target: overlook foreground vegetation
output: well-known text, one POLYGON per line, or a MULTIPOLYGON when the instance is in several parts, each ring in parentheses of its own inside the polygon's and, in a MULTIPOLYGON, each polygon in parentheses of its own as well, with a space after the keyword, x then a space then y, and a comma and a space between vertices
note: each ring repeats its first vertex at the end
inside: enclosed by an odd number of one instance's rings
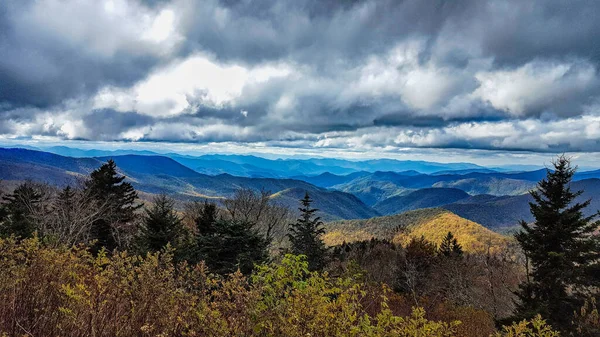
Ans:
POLYGON ((600 329, 597 306, 600 245, 594 216, 582 216, 589 202, 573 202, 580 193, 569 190, 573 171, 567 158, 559 158, 532 196, 533 223, 521 223, 523 230, 512 240, 443 209, 428 209, 366 220, 322 223, 307 191, 300 202, 300 216, 294 222, 286 208, 272 203, 268 191, 240 190, 220 206, 210 202, 190 202, 177 209, 175 200, 160 194, 148 205, 140 204, 136 190, 119 173, 112 159, 96 170, 82 184, 57 190, 49 186, 26 182, 4 197, 0 213, 0 334, 15 336, 495 336, 597 336, 600 329))

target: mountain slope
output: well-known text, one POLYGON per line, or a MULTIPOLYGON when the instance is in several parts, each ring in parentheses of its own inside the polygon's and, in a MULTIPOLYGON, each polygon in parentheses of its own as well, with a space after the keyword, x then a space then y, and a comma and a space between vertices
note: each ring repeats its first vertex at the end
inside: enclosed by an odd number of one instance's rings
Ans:
POLYGON ((320 189, 307 190, 300 188, 290 188, 276 193, 272 195, 272 199, 279 204, 287 207, 292 210, 296 210, 299 205, 299 200, 304 197, 304 193, 308 192, 313 202, 312 207, 318 208, 317 216, 321 217, 323 221, 329 221, 343 219, 365 219, 374 217, 380 215, 375 211, 366 205, 353 195, 336 191, 328 191, 320 189))
POLYGON ((308 182, 316 186, 328 188, 337 185, 345 183, 353 180, 370 174, 369 172, 361 171, 345 175, 337 175, 327 172, 314 176, 296 176, 292 178, 308 182))
POLYGON ((438 182, 432 185, 434 187, 443 187, 460 189, 471 195, 488 194, 501 196, 502 195, 519 195, 527 193, 531 190, 536 188, 537 182, 533 181, 513 179, 509 178, 501 178, 490 176, 491 177, 472 178, 449 181, 438 182))
POLYGON ((474 222, 460 217, 446 210, 433 208, 416 210, 390 216, 379 217, 366 220, 348 220, 331 222, 326 224, 326 233, 323 238, 327 245, 337 245, 343 242, 350 242, 375 238, 392 240, 398 243, 405 244, 413 237, 417 238, 422 236, 438 245, 450 230, 466 251, 480 251, 486 248, 489 243, 494 247, 498 247, 508 243, 510 239, 492 231, 474 222))
MULTIPOLYGON (((443 206, 442 207, 463 217, 479 223, 488 228, 498 229, 505 227, 512 227, 517 226, 519 221, 522 220, 529 222, 534 220, 529 208, 529 202, 533 201, 529 194, 515 196, 476 196, 443 206)), ((573 182, 570 187, 575 191, 584 190, 583 194, 575 200, 581 202, 591 199, 591 203, 589 207, 584 210, 584 214, 588 216, 600 210, 600 179, 586 179, 573 182)))
POLYGON ((0 148, 0 179, 10 181, 19 181, 30 180, 47 183, 52 185, 63 186, 76 183, 101 164, 99 160, 91 158, 71 158, 34 150, 18 149, 10 149, 0 148))
POLYGON ((117 165, 122 171, 127 172, 132 175, 167 175, 175 177, 199 177, 202 175, 170 158, 161 156, 151 155, 122 155, 120 156, 97 157, 98 160, 105 162, 110 159, 114 160, 117 165))
POLYGON ((405 195, 394 196, 376 204, 373 208, 380 213, 385 215, 394 214, 415 209, 435 207, 455 202, 470 197, 467 193, 462 190, 453 188, 426 188, 411 192, 405 195))

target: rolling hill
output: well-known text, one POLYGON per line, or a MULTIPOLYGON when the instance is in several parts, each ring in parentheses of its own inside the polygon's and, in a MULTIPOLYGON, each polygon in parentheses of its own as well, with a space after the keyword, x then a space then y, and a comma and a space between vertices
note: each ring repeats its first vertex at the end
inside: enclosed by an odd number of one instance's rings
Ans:
POLYGON ((325 220, 355 218, 365 218, 379 215, 353 195, 337 191, 329 191, 300 180, 286 179, 238 177, 227 174, 212 176, 199 173, 167 157, 152 155, 127 155, 92 158, 75 158, 37 151, 20 149, 0 149, 0 179, 11 181, 33 180, 59 186, 70 185, 83 178, 110 158, 114 160, 119 170, 138 191, 151 194, 167 193, 180 200, 212 198, 217 200, 231 196, 240 188, 271 191, 278 202, 297 209, 298 201, 307 190, 315 201, 314 207, 321 209, 321 215, 325 220))
POLYGON ((316 186, 328 188, 337 185, 343 184, 353 180, 360 177, 370 175, 370 173, 365 171, 361 171, 343 175, 337 175, 327 172, 314 176, 296 176, 292 178, 308 182, 316 186))
POLYGON ((504 236, 446 210, 437 208, 410 211, 395 215, 372 218, 367 220, 348 220, 331 222, 326 224, 326 233, 323 238, 327 245, 338 245, 344 242, 350 242, 375 238, 392 240, 398 243, 405 244, 410 238, 423 236, 434 243, 439 244, 444 236, 451 231, 466 251, 479 251, 487 248, 488 242, 495 248, 510 242, 510 238, 504 236))
POLYGON ((405 195, 391 197, 374 205, 373 208, 380 213, 386 215, 394 214, 416 209, 436 207, 452 203, 470 197, 467 193, 462 190, 454 188, 424 188, 409 193, 405 195))
MULTIPOLYGON (((514 196, 524 194, 536 187, 537 182, 546 176, 546 170, 542 169, 528 172, 516 172, 506 173, 477 169, 469 169, 452 172, 440 172, 432 174, 407 174, 403 172, 374 172, 330 187, 330 188, 354 194, 367 204, 371 206, 388 198, 400 195, 404 195, 411 191, 434 187, 455 188, 460 189, 472 195, 487 194, 498 196, 510 195, 514 196)), ((600 177, 600 170, 577 173, 574 177, 574 181, 600 177)))
POLYGON ((294 210, 298 209, 298 200, 304 197, 304 194, 307 190, 314 202, 312 205, 320 210, 316 214, 321 217, 323 221, 330 221, 342 219, 366 219, 381 215, 374 210, 363 203, 357 198, 354 195, 337 191, 309 190, 302 188, 291 188, 283 190, 272 195, 272 199, 279 204, 294 210))
POLYGON ((144 155, 145 156, 135 155, 121 155, 119 156, 95 157, 102 162, 106 162, 110 159, 114 160, 118 167, 125 172, 137 175, 167 175, 175 177, 200 177, 201 175, 197 172, 187 167, 180 164, 174 160, 168 157, 144 155))
MULTIPOLYGON (((460 216, 479 223, 488 228, 499 230, 503 228, 509 228, 517 226, 519 221, 523 220, 527 222, 533 221, 533 217, 529 208, 529 202, 533 201, 529 194, 515 196, 502 196, 478 195, 449 204, 442 207, 460 216)), ((572 190, 584 190, 583 194, 575 200, 581 202, 591 199, 590 205, 583 213, 588 216, 600 210, 600 179, 595 178, 575 181, 571 185, 572 190)))
POLYGON ((509 178, 500 178, 492 176, 486 177, 461 179, 449 181, 443 181, 433 184, 432 187, 441 187, 461 189, 471 195, 486 194, 501 196, 504 195, 519 195, 527 193, 531 190, 535 189, 537 185, 537 181, 522 180, 509 178))

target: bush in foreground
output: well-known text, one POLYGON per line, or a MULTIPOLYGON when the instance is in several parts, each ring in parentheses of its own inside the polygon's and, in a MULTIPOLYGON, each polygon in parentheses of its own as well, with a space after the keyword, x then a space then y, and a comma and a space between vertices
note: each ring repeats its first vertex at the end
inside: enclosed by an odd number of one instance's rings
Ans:
POLYGON ((47 248, 36 238, 20 241, 0 238, 0 335, 17 336, 28 335, 41 336, 253 336, 456 336, 460 322, 454 321, 445 322, 426 319, 424 309, 416 308, 405 318, 394 313, 388 300, 389 289, 379 287, 375 292, 352 277, 329 278, 326 274, 309 271, 307 261, 301 256, 286 255, 280 263, 259 266, 248 280, 238 272, 224 277, 210 275, 202 263, 192 266, 186 264, 174 265, 170 250, 141 257, 129 255, 125 252, 108 255, 101 251, 96 257, 85 248, 47 248))

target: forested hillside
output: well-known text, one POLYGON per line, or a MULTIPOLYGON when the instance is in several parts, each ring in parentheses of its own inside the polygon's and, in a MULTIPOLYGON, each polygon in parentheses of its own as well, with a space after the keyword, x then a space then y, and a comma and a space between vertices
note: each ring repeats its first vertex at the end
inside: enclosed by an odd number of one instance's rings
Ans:
POLYGON ((365 220, 346 220, 327 223, 325 227, 327 232, 322 239, 329 245, 338 245, 344 242, 349 243, 357 241, 369 240, 373 238, 390 241, 405 245, 412 239, 417 239, 423 236, 435 244, 439 245, 446 234, 451 231, 466 251, 471 252, 485 251, 488 247, 495 249, 500 249, 510 243, 510 238, 491 231, 476 223, 460 217, 446 210, 438 208, 431 208, 411 211, 389 216, 377 217, 365 220))
POLYGON ((469 194, 462 190, 454 188, 424 188, 408 193, 404 195, 391 197, 374 205, 373 208, 381 214, 389 215, 416 209, 436 207, 448 204, 468 198, 469 194))

